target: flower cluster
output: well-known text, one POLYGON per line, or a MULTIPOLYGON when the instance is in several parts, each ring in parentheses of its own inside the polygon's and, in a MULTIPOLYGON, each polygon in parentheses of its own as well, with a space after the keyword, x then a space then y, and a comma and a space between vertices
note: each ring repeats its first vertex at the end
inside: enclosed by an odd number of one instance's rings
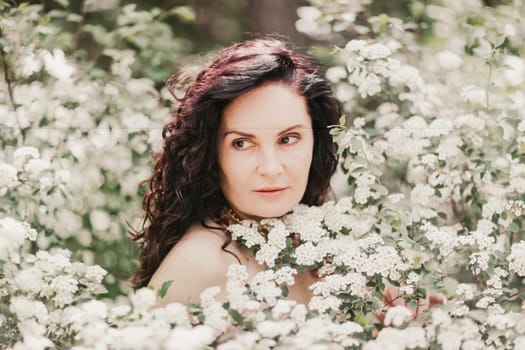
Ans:
POLYGON ((22 218, 38 228, 54 234, 42 236, 36 243, 42 249, 64 246, 76 251, 90 261, 103 261, 111 276, 104 281, 114 295, 125 292, 127 283, 122 283, 134 265, 132 260, 118 261, 117 256, 127 256, 131 248, 126 221, 137 227, 140 198, 139 182, 149 176, 151 154, 158 149, 162 127, 169 115, 167 92, 155 89, 155 83, 164 80, 181 53, 185 50, 162 20, 160 11, 140 11, 133 5, 118 7, 118 1, 107 2, 104 7, 92 0, 83 6, 81 14, 74 14, 65 9, 49 13, 40 5, 21 6, 2 5, 0 17, 4 78, 0 83, 2 94, 0 105, 0 138, 3 144, 0 159, 0 193, 3 203, 0 214, 22 218), (91 25, 81 19, 94 14, 119 18, 113 26, 91 25), (82 38, 91 38, 89 44, 96 53, 84 52, 85 43, 82 38), (155 60, 147 56, 155 51, 155 60), (99 249, 91 249, 95 240, 99 249), (73 20, 79 24, 72 27, 73 20), (109 64, 109 71, 103 70, 109 64))

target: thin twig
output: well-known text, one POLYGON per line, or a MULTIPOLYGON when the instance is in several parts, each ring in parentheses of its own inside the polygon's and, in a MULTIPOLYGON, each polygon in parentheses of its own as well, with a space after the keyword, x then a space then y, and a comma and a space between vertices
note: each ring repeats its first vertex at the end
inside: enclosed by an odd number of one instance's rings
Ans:
POLYGON ((522 291, 518 290, 509 296, 507 297, 510 299, 511 299, 516 296, 520 294, 520 292, 522 291))
POLYGON ((493 64, 489 63, 488 81, 488 86, 486 90, 486 107, 488 111, 490 107, 490 95, 489 91, 491 82, 492 72, 492 65, 493 64))
POLYGON ((388 302, 383 305, 380 310, 381 311, 386 311, 386 308, 390 307, 395 301, 399 299, 404 297, 404 293, 402 293, 400 294, 388 302))

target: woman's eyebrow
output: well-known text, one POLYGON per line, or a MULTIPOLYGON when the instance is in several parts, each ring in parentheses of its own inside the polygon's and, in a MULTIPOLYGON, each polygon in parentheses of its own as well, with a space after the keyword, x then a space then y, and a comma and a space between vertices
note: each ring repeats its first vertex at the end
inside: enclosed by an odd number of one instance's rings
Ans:
POLYGON ((294 129, 299 128, 305 128, 307 127, 302 124, 298 124, 294 125, 285 129, 280 132, 279 131, 279 135, 285 134, 286 133, 294 129))
MULTIPOLYGON (((223 137, 225 137, 230 134, 237 134, 246 137, 251 138, 249 137, 253 138, 256 136, 255 135, 241 131, 237 130, 229 130, 224 133, 223 137)), ((280 131, 278 135, 281 135, 286 133, 294 129, 299 128, 305 128, 307 127, 302 124, 298 124, 291 126, 281 131, 280 131)))

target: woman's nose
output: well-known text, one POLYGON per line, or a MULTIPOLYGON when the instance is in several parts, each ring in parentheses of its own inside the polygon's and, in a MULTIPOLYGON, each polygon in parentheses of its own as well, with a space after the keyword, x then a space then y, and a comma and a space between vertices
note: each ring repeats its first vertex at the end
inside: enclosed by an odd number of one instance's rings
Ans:
POLYGON ((279 175, 284 169, 282 160, 278 150, 272 147, 261 149, 258 156, 258 161, 257 170, 259 174, 267 176, 272 176, 279 175))

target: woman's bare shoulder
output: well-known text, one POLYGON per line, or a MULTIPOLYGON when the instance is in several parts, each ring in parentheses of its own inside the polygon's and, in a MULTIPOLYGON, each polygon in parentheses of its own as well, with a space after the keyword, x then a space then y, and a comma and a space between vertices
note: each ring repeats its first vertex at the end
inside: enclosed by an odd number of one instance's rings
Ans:
POLYGON ((164 298, 158 304, 166 304, 170 302, 198 302, 200 293, 208 287, 219 286, 224 293, 226 281, 225 275, 229 265, 237 262, 234 257, 221 249, 227 236, 220 230, 207 228, 200 224, 194 224, 183 237, 170 251, 152 277, 150 283, 157 291, 165 281, 173 281, 164 298))

